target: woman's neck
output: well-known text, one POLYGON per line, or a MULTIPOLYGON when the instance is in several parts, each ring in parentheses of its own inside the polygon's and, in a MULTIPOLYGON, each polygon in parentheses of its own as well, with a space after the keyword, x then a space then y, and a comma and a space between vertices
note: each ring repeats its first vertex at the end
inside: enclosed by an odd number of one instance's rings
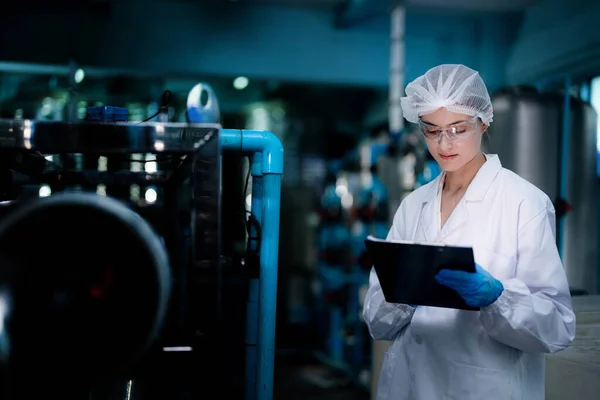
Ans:
POLYGON ((457 171, 447 172, 444 183, 444 191, 451 193, 457 193, 465 190, 474 178, 479 170, 486 161, 486 157, 480 151, 474 158, 457 171))

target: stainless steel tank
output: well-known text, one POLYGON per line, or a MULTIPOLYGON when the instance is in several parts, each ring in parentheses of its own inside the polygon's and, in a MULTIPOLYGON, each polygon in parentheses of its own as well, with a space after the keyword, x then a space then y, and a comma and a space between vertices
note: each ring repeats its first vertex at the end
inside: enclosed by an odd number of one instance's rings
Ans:
MULTIPOLYGON (((485 151, 498 154, 504 167, 515 172, 545 192, 554 203, 559 199, 561 174, 560 165, 560 156, 563 110, 563 95, 540 93, 535 88, 518 87, 507 89, 493 96, 494 120, 489 130, 488 140, 484 141, 485 151)), ((571 103, 571 126, 569 138, 567 168, 567 191, 566 200, 572 207, 565 217, 562 248, 563 252, 563 260, 571 288, 575 291, 583 290, 592 294, 598 293, 598 281, 597 276, 598 264, 597 255, 598 223, 597 219, 596 136, 596 111, 589 105, 574 98, 571 103)))
POLYGON ((598 220, 597 172, 596 168, 597 158, 597 114, 593 107, 589 104, 573 99, 571 103, 571 129, 569 139, 569 156, 567 164, 567 202, 572 205, 572 210, 566 214, 564 226, 564 241, 563 246, 564 258, 570 284, 574 288, 582 289, 592 294, 598 293, 598 220))
POLYGON ((559 194, 559 168, 558 161, 560 157, 559 149, 561 129, 560 119, 561 115, 560 96, 541 96, 535 88, 517 87, 504 90, 493 97, 494 119, 488 131, 488 141, 484 140, 488 152, 498 154, 504 167, 513 171, 545 192, 553 201, 557 199, 559 194))

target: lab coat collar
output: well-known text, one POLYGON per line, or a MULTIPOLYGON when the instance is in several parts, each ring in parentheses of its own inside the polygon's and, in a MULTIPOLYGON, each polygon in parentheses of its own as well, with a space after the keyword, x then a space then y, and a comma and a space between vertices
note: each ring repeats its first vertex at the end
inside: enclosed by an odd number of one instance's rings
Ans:
POLYGON ((466 191, 465 196, 466 201, 482 201, 484 198, 493 181, 502 168, 500 160, 498 156, 494 154, 489 155, 485 154, 487 160, 478 172, 466 191))
MULTIPOLYGON (((492 182, 502 168, 500 160, 498 156, 494 154, 485 154, 486 161, 477 173, 467 190, 465 194, 465 199, 468 201, 482 201, 492 182)), ((424 204, 434 201, 438 192, 442 190, 445 178, 445 171, 443 171, 432 183, 423 199, 424 204)))
POLYGON ((427 240, 435 240, 439 239, 439 232, 443 237, 449 234, 468 220, 468 211, 466 203, 479 201, 483 200, 494 179, 503 167, 497 155, 493 154, 491 155, 486 155, 486 161, 477 173, 467 190, 464 197, 465 201, 461 201, 457 206, 458 210, 449 218, 441 233, 438 228, 440 222, 435 218, 439 210, 435 210, 436 205, 439 206, 435 201, 438 193, 442 190, 445 177, 445 172, 443 172, 433 181, 423 199, 419 225, 420 225, 427 240))

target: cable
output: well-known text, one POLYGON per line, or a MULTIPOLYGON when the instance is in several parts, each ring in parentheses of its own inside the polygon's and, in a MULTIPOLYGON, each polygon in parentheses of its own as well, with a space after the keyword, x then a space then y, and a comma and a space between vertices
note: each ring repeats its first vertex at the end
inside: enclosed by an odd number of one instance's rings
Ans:
POLYGON ((248 187, 250 175, 251 173, 252 157, 248 157, 249 163, 247 173, 246 175, 244 189, 243 194, 243 198, 242 207, 244 214, 247 212, 245 204, 245 200, 247 196, 248 187))
POLYGON ((142 121, 140 121, 140 123, 147 122, 154 118, 160 114, 163 113, 167 113, 168 116, 168 114, 169 106, 172 100, 172 92, 169 90, 165 90, 162 94, 159 109, 155 114, 142 121))
POLYGON ((262 237, 262 232, 260 222, 250 211, 246 211, 250 215, 247 222, 247 231, 249 236, 248 239, 248 243, 247 247, 249 247, 251 240, 257 240, 257 245, 255 250, 248 250, 247 248, 247 253, 254 252, 259 253, 260 249, 262 237), (256 230, 256 236, 254 237, 251 236, 251 225, 253 225, 256 230))
POLYGON ((246 220, 245 214, 250 214, 245 224, 248 237, 246 248, 246 255, 253 254, 257 254, 260 250, 262 238, 262 231, 260 221, 256 217, 251 211, 246 210, 245 201, 247 195, 249 180, 251 172, 252 162, 252 157, 248 157, 249 162, 248 169, 246 176, 243 195, 243 200, 242 204, 244 213, 244 220, 246 220), (255 250, 251 248, 251 243, 255 240, 257 241, 255 250), (254 227, 256 231, 256 236, 252 237, 252 227, 254 227))

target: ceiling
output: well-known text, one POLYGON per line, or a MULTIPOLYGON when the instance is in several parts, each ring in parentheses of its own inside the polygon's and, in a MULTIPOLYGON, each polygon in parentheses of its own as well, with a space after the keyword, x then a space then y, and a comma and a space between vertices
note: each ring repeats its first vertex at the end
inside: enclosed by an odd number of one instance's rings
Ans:
POLYGON ((258 5, 263 4, 270 5, 293 6, 311 8, 333 9, 341 0, 228 0, 229 2, 234 3, 245 4, 258 5))
MULTIPOLYGON (((415 9, 468 11, 487 12, 503 12, 520 11, 530 6, 539 0, 405 0, 404 3, 408 9, 414 8, 415 9)), ((313 8, 332 9, 347 0, 227 0, 230 2, 244 4, 261 4, 304 7, 313 8)), ((369 4, 386 3, 394 3, 388 0, 349 0, 348 2, 362 3, 367 8, 369 4)))
POLYGON ((517 11, 521 11, 539 1, 537 0, 407 0, 405 1, 407 9, 414 8, 443 9, 461 11, 506 12, 517 11))

